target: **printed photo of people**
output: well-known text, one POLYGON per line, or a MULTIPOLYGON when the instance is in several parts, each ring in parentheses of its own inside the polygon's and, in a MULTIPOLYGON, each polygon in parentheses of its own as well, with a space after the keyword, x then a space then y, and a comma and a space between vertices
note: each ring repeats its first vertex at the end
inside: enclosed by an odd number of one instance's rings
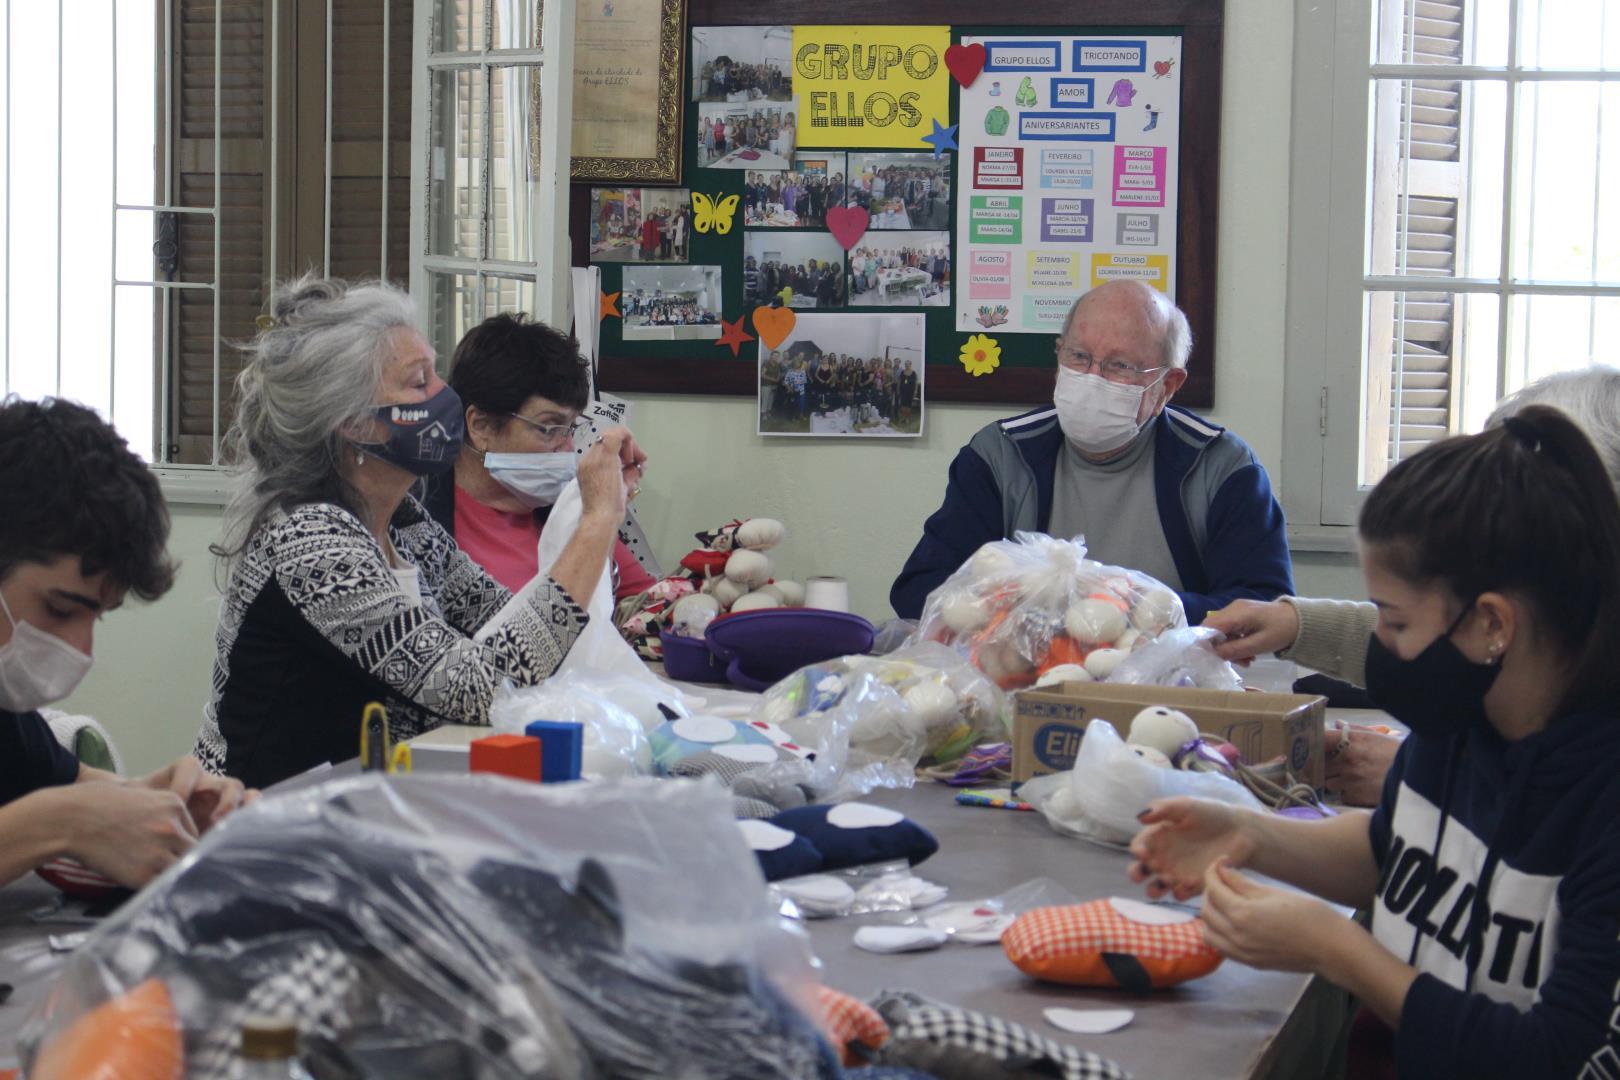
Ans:
POLYGON ((786 171, 792 166, 796 143, 796 110, 793 102, 785 104, 759 103, 751 105, 708 103, 699 105, 698 164, 703 167, 771 171, 786 171))
POLYGON ((592 188, 591 193, 590 224, 590 260, 595 263, 618 262, 687 262, 691 227, 690 195, 687 188, 592 188))
POLYGON ((916 305, 939 306, 948 304, 951 275, 951 249, 949 232, 867 232, 849 255, 850 305, 912 306, 916 305))
POLYGON ((948 159, 935 160, 930 154, 850 153, 849 158, 848 205, 867 209, 870 216, 869 228, 876 230, 919 229, 939 230, 949 228, 950 173, 948 159))
POLYGON ((848 291, 845 277, 844 252, 830 233, 749 232, 744 239, 744 293, 747 306, 751 307, 776 301, 795 310, 840 307, 846 303, 848 291))
POLYGON ((692 82, 692 100, 700 102, 726 102, 787 101, 793 98, 791 76, 792 27, 780 26, 759 26, 699 27, 693 29, 690 62, 692 82))
POLYGON ((759 435, 778 435, 907 437, 922 433, 925 322, 923 314, 812 314, 798 317, 791 332, 776 349, 760 348, 759 375, 759 435))
POLYGON ((719 337, 722 299, 722 272, 719 266, 692 266, 656 267, 626 267, 623 272, 621 307, 623 318, 623 338, 628 341, 712 340, 719 337))
POLYGON ((801 152, 795 154, 791 170, 777 172, 749 171, 745 180, 743 203, 745 225, 753 227, 824 227, 827 208, 841 206, 846 196, 845 179, 845 155, 840 152, 801 152))

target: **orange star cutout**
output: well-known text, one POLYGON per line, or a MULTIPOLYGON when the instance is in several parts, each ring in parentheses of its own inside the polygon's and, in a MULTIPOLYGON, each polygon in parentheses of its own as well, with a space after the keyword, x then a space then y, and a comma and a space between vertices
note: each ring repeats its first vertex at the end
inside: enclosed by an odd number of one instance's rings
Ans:
POLYGON ((617 301, 622 293, 616 291, 610 294, 603 292, 599 293, 600 303, 599 312, 599 318, 604 319, 610 317, 622 317, 617 307, 617 301))
POLYGON ((743 328, 746 315, 733 322, 729 322, 722 317, 720 321, 723 329, 722 333, 716 342, 716 346, 729 346, 733 353, 734 358, 738 356, 740 346, 746 342, 756 340, 754 335, 748 333, 743 328))

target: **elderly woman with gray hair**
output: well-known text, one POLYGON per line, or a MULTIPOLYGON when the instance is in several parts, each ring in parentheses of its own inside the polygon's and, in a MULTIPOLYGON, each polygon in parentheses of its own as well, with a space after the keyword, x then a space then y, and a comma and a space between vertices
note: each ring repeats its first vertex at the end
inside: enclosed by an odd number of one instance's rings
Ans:
POLYGON ((464 434, 463 406, 435 370, 433 350, 417 331, 409 296, 386 283, 355 285, 307 277, 276 290, 238 382, 238 406, 226 451, 241 475, 216 554, 227 561, 228 579, 217 633, 213 689, 195 749, 204 766, 261 788, 316 765, 357 756, 362 710, 371 700, 386 704, 394 737, 407 738, 444 723, 485 723, 492 694, 502 679, 529 686, 553 674, 587 623, 583 607, 602 574, 646 459, 625 429, 611 430, 579 460, 582 522, 553 567, 513 595, 469 559, 410 493, 421 478, 453 467, 464 434))
MULTIPOLYGON (((1357 686, 1365 686, 1368 645, 1381 617, 1376 604, 1341 600, 1286 597, 1269 603, 1240 600, 1208 615, 1203 623, 1228 635, 1215 651, 1228 660, 1241 661, 1271 653, 1357 686)), ((1485 424, 1493 428, 1528 405, 1550 405, 1563 411, 1589 437, 1616 489, 1620 492, 1620 367, 1598 366, 1544 377, 1502 401, 1485 424)), ((1337 746, 1330 747, 1327 785, 1352 806, 1377 805, 1385 779, 1401 739, 1350 726, 1337 746)))

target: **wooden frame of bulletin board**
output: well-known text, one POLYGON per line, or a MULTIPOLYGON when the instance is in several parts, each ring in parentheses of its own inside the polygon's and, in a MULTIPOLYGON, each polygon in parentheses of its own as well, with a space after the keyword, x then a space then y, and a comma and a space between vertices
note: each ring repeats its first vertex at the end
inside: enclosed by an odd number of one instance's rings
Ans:
MULTIPOLYGON (((951 27, 951 41, 984 34, 1175 34, 1181 36, 1179 140, 1175 169, 1177 191, 1174 296, 1188 317, 1195 340, 1186 384, 1177 396, 1178 403, 1201 408, 1213 405, 1222 41, 1225 0, 1028 0, 1005 11, 971 0, 932 0, 913 11, 914 19, 951 27)), ((757 341, 743 345, 738 356, 708 340, 624 343, 619 318, 602 321, 598 378, 603 390, 753 396, 758 389, 757 341)), ((989 376, 972 377, 958 358, 968 334, 953 325, 954 305, 928 310, 925 395, 930 402, 1037 403, 1050 400, 1053 367, 1052 337, 1044 334, 1002 334, 1002 365, 989 376)), ((690 0, 683 50, 682 92, 690 88, 690 27, 791 25, 795 22, 847 25, 895 25, 896 5, 878 0, 825 0, 809 9, 765 0, 690 0)), ((742 191, 743 170, 696 168, 698 108, 686 109, 680 187, 720 195, 742 191)), ((591 188, 611 186, 600 181, 573 184, 569 216, 574 265, 590 263, 591 188)), ((739 209, 731 237, 692 236, 689 263, 700 264, 723 259, 737 244, 743 216, 739 209)), ((723 315, 730 320, 744 314, 742 262, 723 261, 723 315)), ((955 280, 964 280, 956 201, 968 195, 953 182, 950 213, 955 280)), ((622 267, 603 263, 603 291, 619 290, 622 267)), ((951 85, 949 123, 958 123, 959 86, 951 85)), ((927 144, 905 147, 929 152, 927 144)))

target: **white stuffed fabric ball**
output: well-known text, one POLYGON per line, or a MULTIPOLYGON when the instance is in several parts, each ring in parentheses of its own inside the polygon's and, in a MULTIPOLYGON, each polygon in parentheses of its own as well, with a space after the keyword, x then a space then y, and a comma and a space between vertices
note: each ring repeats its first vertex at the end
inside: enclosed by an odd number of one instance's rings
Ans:
POLYGON ((1174 756, 1183 745, 1198 738, 1199 732, 1196 724, 1184 712, 1160 706, 1143 709, 1134 717, 1129 727, 1127 743, 1154 748, 1168 758, 1174 756))
POLYGON ((786 579, 779 579, 771 584, 781 595, 784 606, 795 607, 802 607, 804 603, 805 589, 801 583, 786 579))
POLYGON ((681 597, 672 608, 672 631, 678 635, 689 637, 702 637, 709 623, 721 610, 720 600, 713 595, 698 593, 681 597))
POLYGON ((746 549, 737 549, 729 556, 726 563, 725 575, 728 579, 751 589, 768 582, 771 575, 771 565, 769 557, 760 552, 746 549))
POLYGON ((1066 682, 1083 682, 1092 681, 1093 677, 1081 664, 1061 664, 1053 667, 1039 677, 1035 685, 1038 688, 1060 684, 1066 682))
POLYGON ((990 614, 986 605, 970 593, 959 592, 944 600, 940 608, 940 614, 947 627, 959 634, 971 634, 989 624, 990 614))
POLYGON ((744 522, 735 532, 735 543, 737 547, 758 551, 764 551, 778 544, 785 536, 785 528, 779 520, 765 518, 754 518, 744 522))
POLYGON ((734 603, 749 591, 747 587, 726 577, 711 578, 704 587, 706 592, 714 597, 719 603, 722 610, 729 610, 734 603))
POLYGON ((949 687, 938 681, 924 680, 904 691, 903 696, 905 702, 926 729, 951 720, 957 715, 958 699, 949 687))
POLYGON ((1086 643, 1112 645, 1127 629, 1126 616, 1116 605, 1107 600, 1088 598, 1076 602, 1069 607, 1065 621, 1066 628, 1071 637, 1086 643))
POLYGON ((1171 626, 1181 603, 1175 594, 1167 588, 1158 587, 1149 589, 1140 596, 1132 607, 1130 622, 1137 629, 1147 634, 1156 635, 1171 626))
POLYGON ((1016 566, 1014 558, 998 545, 1002 542, 993 542, 983 545, 969 560, 969 568, 974 578, 980 581, 1003 576, 1013 571, 1016 566))
POLYGON ((1168 757, 1157 749, 1150 746, 1135 744, 1128 744, 1128 749, 1134 753, 1145 762, 1156 767, 1169 769, 1173 766, 1168 757))
POLYGON ((1085 669, 1093 678, 1101 680, 1109 678, 1127 656, 1128 652, 1115 648, 1104 648, 1095 650, 1088 654, 1084 662, 1085 669))
POLYGON ((782 606, 778 598, 766 592, 756 590, 741 597, 732 604, 731 611, 737 613, 754 610, 760 610, 776 608, 782 606))

